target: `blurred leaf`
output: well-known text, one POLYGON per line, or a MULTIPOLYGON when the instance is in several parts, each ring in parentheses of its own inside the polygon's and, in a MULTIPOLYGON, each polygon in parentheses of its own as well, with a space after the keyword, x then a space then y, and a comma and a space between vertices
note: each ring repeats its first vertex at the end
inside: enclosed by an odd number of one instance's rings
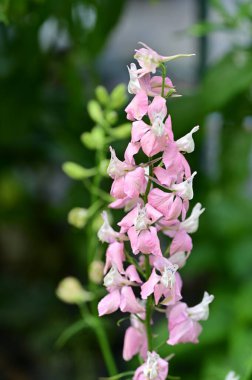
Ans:
POLYGON ((227 102, 250 86, 252 82, 252 51, 238 50, 238 49, 228 54, 209 70, 203 82, 200 94, 203 106, 207 112, 217 110, 224 106, 227 102))

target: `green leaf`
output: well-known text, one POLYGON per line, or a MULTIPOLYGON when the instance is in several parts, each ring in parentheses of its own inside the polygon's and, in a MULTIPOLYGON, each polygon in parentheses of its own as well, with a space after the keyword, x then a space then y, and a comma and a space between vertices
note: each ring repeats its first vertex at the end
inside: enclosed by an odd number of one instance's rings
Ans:
POLYGON ((205 112, 221 109, 226 103, 250 86, 252 81, 252 54, 250 51, 240 50, 236 50, 228 54, 208 72, 203 83, 200 93, 200 98, 205 112))

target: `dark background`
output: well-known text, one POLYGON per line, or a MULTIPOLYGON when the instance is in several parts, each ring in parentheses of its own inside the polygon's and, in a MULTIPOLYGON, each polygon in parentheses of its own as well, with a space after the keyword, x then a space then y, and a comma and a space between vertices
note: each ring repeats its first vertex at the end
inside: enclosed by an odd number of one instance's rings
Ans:
MULTIPOLYGON (((183 97, 170 102, 175 135, 179 137, 186 133, 195 125, 200 124, 201 128, 196 138, 197 149, 189 158, 191 165, 199 173, 195 182, 195 202, 200 201, 207 209, 201 218, 200 229, 194 236, 194 248, 188 264, 183 271, 185 299, 192 304, 199 302, 205 289, 216 296, 198 345, 180 345, 172 351, 179 354, 171 361, 172 373, 181 375, 182 379, 221 380, 230 369, 235 369, 245 380, 252 379, 252 208, 252 5, 250 1, 142 0, 127 1, 103 0, 90 1, 34 0, 11 1, 3 0, 0 4, 0 197, 1 303, 0 322, 0 380, 92 380, 105 373, 101 356, 92 332, 86 330, 72 338, 61 350, 54 345, 61 332, 79 316, 75 307, 62 304, 55 296, 55 287, 64 276, 73 275, 81 279, 85 286, 85 233, 67 225, 67 212, 75 206, 87 207, 89 203, 88 195, 80 184, 69 180, 61 170, 62 162, 72 160, 91 168, 94 158, 80 143, 79 135, 93 126, 85 108, 87 101, 94 96, 95 86, 101 83, 110 90, 119 82, 128 80, 126 65, 130 63, 138 41, 142 40, 164 55, 195 52, 196 58, 169 64, 169 75, 183 97)), ((124 326, 115 328, 116 317, 106 318, 114 353, 121 370, 128 368, 120 359, 124 326)), ((160 321, 157 327, 163 337, 167 335, 165 323, 160 321)), ((168 355, 171 350, 166 348, 161 352, 168 355)))

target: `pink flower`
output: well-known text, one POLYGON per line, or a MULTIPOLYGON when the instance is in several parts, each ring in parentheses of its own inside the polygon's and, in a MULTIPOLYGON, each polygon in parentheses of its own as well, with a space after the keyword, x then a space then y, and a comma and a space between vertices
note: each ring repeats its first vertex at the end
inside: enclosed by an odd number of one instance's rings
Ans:
POLYGON ((182 298, 181 295, 182 281, 179 274, 177 273, 178 265, 174 265, 167 259, 163 257, 158 257, 153 260, 153 267, 152 273, 148 280, 141 286, 141 295, 142 299, 145 299, 153 293, 155 298, 155 303, 158 304, 161 297, 164 297, 164 299, 161 303, 164 305, 171 305, 178 301, 182 298), (156 274, 158 270, 160 274, 156 274))
POLYGON ((165 220, 174 221, 176 221, 181 213, 182 209, 182 201, 180 197, 176 196, 172 193, 165 192, 157 188, 151 190, 148 196, 148 203, 164 215, 165 220))
POLYGON ((161 63, 166 62, 182 57, 188 57, 193 55, 195 54, 183 54, 171 56, 164 56, 160 55, 155 51, 145 44, 141 42, 139 42, 143 47, 144 48, 137 49, 136 48, 134 57, 138 62, 141 68, 141 69, 137 70, 141 77, 147 73, 155 73, 157 68, 161 63))
POLYGON ((145 312, 136 316, 132 314, 130 318, 131 322, 131 326, 127 328, 124 339, 123 354, 123 358, 127 361, 131 360, 133 356, 139 353, 142 358, 146 360, 147 352, 147 340, 146 331, 144 323, 140 321, 138 317, 139 317, 143 320, 145 319, 145 312))
MULTIPOLYGON (((155 76, 151 77, 150 74, 146 74, 139 79, 139 83, 141 87, 146 93, 148 96, 153 97, 158 96, 156 95, 161 95, 162 91, 162 77, 160 76, 155 76)), ((172 88, 175 92, 175 90, 171 80, 167 77, 165 79, 164 91, 164 95, 165 97, 172 88)))
POLYGON ((110 147, 111 154, 111 158, 110 163, 108 169, 108 173, 114 180, 111 189, 111 195, 116 198, 123 199, 127 197, 130 198, 138 198, 139 194, 143 194, 145 191, 147 183, 145 176, 145 172, 144 168, 135 166, 133 156, 138 148, 133 144, 129 144, 129 146, 125 153, 125 161, 123 162, 119 160, 116 156, 115 151, 110 147))
POLYGON ((169 335, 168 344, 173 345, 180 343, 192 342, 193 343, 198 343, 198 337, 202 330, 202 328, 198 321, 208 319, 209 313, 209 304, 214 300, 214 296, 209 294, 205 291, 202 302, 195 306, 190 308, 184 302, 179 302, 173 306, 168 308, 168 317, 169 321, 168 323, 169 335))
POLYGON ((106 260, 104 270, 104 274, 106 274, 109 269, 114 266, 120 273, 124 273, 123 264, 125 260, 124 249, 124 244, 121 242, 114 242, 108 246, 106 253, 106 260))
POLYGON ((147 359, 144 364, 137 368, 134 375, 133 380, 166 380, 168 373, 168 362, 160 357, 157 353, 153 351, 154 352, 148 352, 147 355, 147 359))
POLYGON ((157 231, 153 224, 162 217, 162 214, 155 210, 151 205, 147 204, 143 208, 139 203, 138 206, 128 213, 118 224, 121 228, 121 233, 127 232, 128 236, 130 240, 132 250, 134 254, 138 254, 140 252, 147 254, 152 253, 153 255, 162 256, 159 239, 157 235, 157 231))
POLYGON ((123 312, 138 313, 143 313, 145 309, 137 300, 135 296, 131 286, 135 286, 142 283, 142 282, 137 273, 135 267, 132 265, 126 269, 124 276, 120 274, 115 266, 112 267, 108 273, 104 278, 104 285, 109 292, 106 296, 102 298, 98 305, 99 316, 112 313, 119 309, 123 312))
POLYGON ((192 241, 191 237, 187 234, 185 230, 177 230, 171 244, 170 249, 170 255, 173 255, 174 253, 183 251, 186 252, 191 252, 192 248, 192 241))
POLYGON ((152 125, 150 126, 143 121, 139 121, 133 122, 132 131, 132 143, 140 142, 143 152, 149 157, 150 157, 164 150, 168 139, 170 127, 170 120, 169 116, 164 124, 164 120, 167 113, 167 109, 165 99, 160 96, 156 96, 148 108, 148 115, 152 125))
POLYGON ((148 107, 148 97, 145 92, 144 90, 140 90, 135 96, 125 109, 125 111, 127 114, 127 119, 132 121, 137 120, 141 120, 143 116, 147 113, 148 107))
MULTIPOLYGON (((162 77, 160 76, 155 76, 151 77, 149 73, 145 75, 140 77, 138 73, 138 69, 134 63, 131 63, 129 68, 128 66, 128 68, 130 79, 128 85, 128 92, 131 94, 136 94, 140 92, 142 90, 149 96, 153 97, 157 95, 161 95, 162 89, 162 77)), ((171 80, 167 77, 165 78, 164 95, 166 96, 168 92, 172 89, 174 89, 174 87, 171 80)))

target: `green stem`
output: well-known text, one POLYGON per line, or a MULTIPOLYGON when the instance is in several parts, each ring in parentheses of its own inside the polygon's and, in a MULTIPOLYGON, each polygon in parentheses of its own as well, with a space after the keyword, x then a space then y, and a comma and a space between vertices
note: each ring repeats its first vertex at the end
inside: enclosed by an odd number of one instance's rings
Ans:
MULTIPOLYGON (((147 338, 148 346, 148 350, 151 351, 152 351, 153 347, 152 340, 151 323, 152 307, 152 296, 150 296, 147 298, 146 307, 146 312, 145 325, 147 338)), ((145 263, 146 273, 147 277, 149 277, 151 272, 151 269, 148 255, 145 255, 145 263)))
MULTIPOLYGON (((106 365, 109 376, 113 376, 117 374, 117 370, 114 358, 111 349, 107 335, 104 328, 103 323, 97 314, 97 303, 95 300, 91 302, 91 310, 93 321, 92 326, 97 338, 104 361, 106 365)), ((102 178, 101 172, 97 171, 97 173, 93 179, 93 182, 88 185, 87 187, 91 193, 90 201, 92 205, 103 198, 103 201, 109 201, 107 194, 100 190, 100 185, 102 178), (103 196, 106 195, 107 197, 103 196)), ((88 226, 87 231, 88 240, 87 259, 88 268, 93 260, 95 252, 97 251, 97 238, 93 231, 92 224, 92 219, 88 226)), ((96 168, 105 157, 104 150, 97 150, 96 155, 96 168)), ((98 287, 94 284, 89 281, 88 287, 91 291, 98 287)), ((94 219, 97 213, 93 213, 93 217, 94 219)), ((88 311, 85 309, 85 313, 88 311)))
POLYGON ((152 160, 151 156, 149 159, 149 174, 148 181, 145 194, 144 195, 144 202, 147 203, 149 191, 150 191, 152 181, 150 177, 154 176, 153 175, 153 165, 151 164, 150 163, 152 160))
POLYGON ((117 369, 115 363, 114 358, 112 354, 110 346, 108 342, 108 338, 106 333, 100 320, 97 318, 98 323, 97 324, 94 329, 100 346, 109 375, 112 376, 116 374, 117 373, 117 369))
POLYGON ((164 64, 161 64, 162 76, 162 85, 161 96, 164 97, 165 97, 165 86, 166 72, 166 68, 164 64))

